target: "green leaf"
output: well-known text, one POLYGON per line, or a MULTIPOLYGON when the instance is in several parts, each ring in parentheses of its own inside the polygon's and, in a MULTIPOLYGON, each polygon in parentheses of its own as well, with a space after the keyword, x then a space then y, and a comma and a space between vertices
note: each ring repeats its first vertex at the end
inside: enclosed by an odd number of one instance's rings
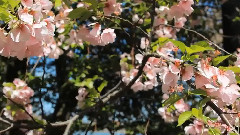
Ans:
POLYGON ((173 39, 169 39, 169 41, 170 41, 176 46, 180 49, 182 49, 180 50, 184 53, 187 47, 183 42, 174 40, 173 39))
POLYGON ((171 96, 166 100, 163 102, 163 106, 171 105, 175 103, 176 102, 182 98, 180 96, 176 94, 171 94, 173 95, 169 95, 171 96))
POLYGON ((61 6, 62 4, 62 0, 55 0, 55 8, 61 6))
POLYGON ((191 46, 186 48, 187 53, 190 55, 194 53, 202 52, 210 50, 215 50, 213 48, 200 46, 201 45, 191 45, 191 46))
POLYGON ((202 95, 207 96, 207 95, 206 91, 199 89, 194 90, 190 91, 190 94, 197 95, 202 95))
POLYGON ((89 3, 91 5, 90 8, 95 9, 93 10, 97 9, 98 3, 96 0, 83 0, 83 2, 89 3))
POLYGON ((72 19, 79 19, 81 21, 88 19, 92 14, 93 13, 88 10, 84 8, 80 7, 81 8, 77 8, 73 10, 69 13, 68 17, 72 19))
POLYGON ((201 46, 206 48, 213 49, 209 44, 207 41, 198 41, 200 42, 195 42, 194 45, 196 45, 201 46))
POLYGON ((238 75, 235 76, 235 77, 238 84, 240 84, 240 76, 238 75))
POLYGON ((15 85, 12 83, 8 83, 4 82, 3 85, 5 87, 11 87, 15 85))
POLYGON ((181 113, 178 119, 178 125, 176 126, 181 126, 184 122, 185 124, 185 121, 189 120, 192 116, 192 111, 188 111, 181 113))
POLYGON ((105 86, 107 86, 108 83, 105 79, 98 88, 98 91, 101 92, 105 86))
POLYGON ((156 45, 159 46, 165 45, 167 42, 171 42, 177 47, 180 49, 181 49, 182 52, 185 52, 187 46, 183 43, 183 42, 171 39, 163 37, 162 38, 158 38, 158 40, 150 45, 155 48, 154 49, 153 51, 157 50, 156 49, 155 45, 156 47, 156 45))
POLYGON ((231 135, 238 135, 238 134, 233 132, 231 133, 229 134, 231 135))
POLYGON ((171 112, 170 113, 176 110, 175 106, 174 105, 170 105, 167 109, 167 112, 171 112))
POLYGON ((225 56, 220 56, 213 59, 213 65, 216 66, 222 62, 230 56, 232 55, 227 55, 225 56))
POLYGON ((202 119, 203 115, 202 114, 202 108, 198 109, 194 108, 192 108, 192 115, 199 119, 202 119))
POLYGON ((17 18, 15 16, 10 13, 7 9, 0 7, 0 20, 7 22, 9 22, 9 21, 14 19, 12 18, 17 18))
POLYGON ((69 0, 63 0, 64 3, 69 7, 70 7, 70 3, 71 4, 69 0))
POLYGON ((199 107, 202 108, 204 104, 205 105, 208 101, 212 100, 211 99, 207 97, 203 99, 199 102, 199 107))
POLYGON ((8 3, 11 9, 11 11, 14 11, 14 9, 18 4, 19 6, 20 0, 8 0, 8 3))
POLYGON ((212 129, 214 128, 209 128, 209 133, 212 135, 221 135, 221 133, 220 129, 216 128, 212 129))
POLYGON ((240 73, 240 67, 235 66, 229 67, 224 67, 220 66, 219 69, 226 70, 231 70, 235 73, 240 73))
POLYGON ((181 58, 181 60, 194 62, 194 60, 199 58, 199 55, 192 55, 186 54, 187 55, 183 55, 181 58))

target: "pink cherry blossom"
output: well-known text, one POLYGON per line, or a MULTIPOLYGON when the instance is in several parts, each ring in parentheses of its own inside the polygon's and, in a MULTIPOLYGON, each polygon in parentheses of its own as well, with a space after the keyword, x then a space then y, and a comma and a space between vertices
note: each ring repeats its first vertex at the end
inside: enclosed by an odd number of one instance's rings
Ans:
POLYGON ((29 26, 24 24, 19 24, 18 27, 13 29, 10 33, 11 37, 14 42, 20 42, 25 41, 29 39, 31 35, 31 31, 29 26))
POLYGON ((168 14, 169 10, 170 9, 166 6, 160 6, 159 8, 155 8, 155 12, 159 15, 157 16, 164 17, 168 14))
POLYGON ((98 23, 96 23, 93 28, 90 32, 90 36, 91 35, 95 37, 98 37, 100 35, 101 31, 101 25, 98 23))
POLYGON ((131 87, 131 90, 132 88, 134 92, 139 92, 137 91, 143 90, 144 86, 142 82, 138 81, 139 82, 135 82, 131 87))
POLYGON ((190 109, 189 105, 185 103, 183 99, 178 100, 175 104, 174 102, 174 106, 177 110, 177 111, 181 113, 189 110, 190 109))
POLYGON ((187 66, 182 70, 181 69, 182 73, 182 80, 185 81, 190 80, 194 74, 193 69, 193 67, 189 65, 187 66))
MULTIPOLYGON (((3 115, 8 118, 14 121, 21 120, 29 120, 30 118, 28 114, 23 110, 19 108, 19 109, 13 111, 15 112, 13 115, 11 108, 10 110, 6 108, 4 108, 4 112, 3 115)), ((27 113, 32 114, 32 105, 29 104, 23 107, 29 112, 27 113)), ((16 108, 16 106, 12 104, 8 104, 10 103, 7 104, 11 107, 12 106, 14 108, 16 108)))
POLYGON ((188 20, 184 17, 180 17, 182 18, 178 18, 175 22, 175 27, 180 28, 181 28, 186 24, 184 23, 188 20))
POLYGON ((158 113, 159 113, 166 123, 171 123, 177 121, 177 117, 175 116, 171 113, 167 111, 167 108, 163 107, 162 107, 158 109, 158 113))
POLYGON ((105 16, 109 16, 113 13, 117 15, 118 15, 122 12, 121 3, 116 3, 116 0, 107 0, 107 2, 105 4, 104 10, 103 8, 104 14, 105 16))
POLYGON ((104 29, 101 35, 101 39, 102 41, 105 45, 111 43, 113 43, 115 41, 116 35, 114 32, 114 29, 108 28, 106 29, 104 29))
POLYGON ((33 0, 21 0, 21 4, 25 7, 29 7, 28 8, 32 7, 33 3, 33 0))
POLYGON ((185 134, 190 135, 201 135, 203 133, 204 129, 204 123, 200 121, 196 120, 194 120, 194 124, 189 124, 191 125, 187 126, 184 128, 185 134))
POLYGON ((43 9, 47 10, 51 10, 52 6, 53 8, 53 3, 51 1, 47 0, 35 0, 36 3, 40 2, 39 3, 41 4, 42 8, 43 9))
POLYGON ((22 9, 21 6, 18 10, 18 15, 19 17, 22 21, 31 25, 33 24, 33 15, 29 14, 29 9, 26 7, 22 9))
POLYGON ((162 25, 167 24, 167 20, 164 18, 155 17, 154 20, 154 24, 153 25, 154 27, 159 26, 157 27, 162 26, 164 26, 162 25))
POLYGON ((210 82, 206 77, 199 74, 195 74, 195 84, 197 89, 200 88, 204 88, 205 86, 205 84, 209 84, 210 82))

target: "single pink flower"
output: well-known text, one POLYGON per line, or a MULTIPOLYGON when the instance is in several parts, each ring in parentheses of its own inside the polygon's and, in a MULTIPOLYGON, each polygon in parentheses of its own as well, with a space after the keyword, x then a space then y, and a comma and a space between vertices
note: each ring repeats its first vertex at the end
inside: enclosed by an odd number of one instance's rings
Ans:
POLYGON ((112 12, 113 13, 117 15, 119 15, 122 11, 121 4, 120 3, 116 3, 116 0, 107 0, 107 3, 106 1, 105 6, 103 10, 104 11, 104 15, 107 16, 111 16, 112 12))
POLYGON ((116 35, 114 32, 114 29, 108 28, 106 29, 104 29, 101 35, 101 39, 102 41, 105 45, 111 43, 113 43, 115 41, 116 35))

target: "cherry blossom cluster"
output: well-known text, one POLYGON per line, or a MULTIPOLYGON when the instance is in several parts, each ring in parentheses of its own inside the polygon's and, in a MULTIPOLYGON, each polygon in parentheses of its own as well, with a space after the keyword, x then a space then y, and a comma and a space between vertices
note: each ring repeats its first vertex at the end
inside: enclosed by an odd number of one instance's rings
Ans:
POLYGON ((115 41, 116 35, 114 32, 114 29, 108 28, 104 29, 101 33, 101 25, 99 23, 95 23, 92 29, 93 30, 90 30, 84 26, 83 26, 80 28, 77 36, 81 39, 85 41, 90 42, 91 45, 97 45, 104 46, 110 43, 113 43, 115 41))
MULTIPOLYGON (((69 38, 66 39, 65 42, 70 45, 73 44, 83 45, 83 43, 84 41, 89 43, 92 45, 104 46, 108 44, 112 43, 115 41, 116 35, 114 32, 114 29, 108 28, 107 28, 103 30, 101 29, 101 25, 98 23, 93 24, 89 25, 89 27, 92 26, 92 27, 91 31, 88 27, 84 26, 80 26, 79 30, 76 30, 72 29, 69 34, 69 38)), ((59 35, 60 42, 58 43, 61 44, 62 44, 62 41, 64 41, 65 37, 64 35, 59 35)), ((67 46, 63 49, 67 49, 70 47, 68 46, 67 46)), ((70 53, 69 55, 71 55, 70 53)))
MULTIPOLYGON (((230 70, 223 70, 218 68, 211 65, 212 60, 209 58, 204 59, 200 59, 195 64, 191 64, 185 61, 176 58, 176 55, 179 50, 172 42, 168 42, 157 49, 156 52, 159 57, 150 57, 145 65, 143 69, 143 75, 138 78, 131 88, 132 88, 134 92, 153 89, 154 87, 161 84, 162 86, 162 91, 164 94, 164 98, 166 101, 167 97, 165 94, 169 95, 173 93, 184 93, 185 87, 181 84, 188 82, 188 90, 198 89, 206 92, 207 96, 211 97, 216 105, 223 110, 230 111, 226 107, 227 105, 231 105, 238 101, 237 99, 240 97, 239 88, 236 81, 234 72, 230 70)), ((162 107, 158 109, 159 113, 166 122, 172 122, 176 121, 181 112, 187 111, 190 107, 182 99, 174 104, 175 110, 171 113, 167 107, 162 107)), ((139 66, 137 65, 134 67, 127 63, 132 60, 131 59, 130 55, 123 54, 121 57, 122 59, 120 64, 122 69, 121 73, 123 77, 122 80, 127 84, 137 75, 139 66)), ((199 134, 209 131, 203 127, 203 123, 198 120, 185 128, 186 134, 190 134, 192 135, 199 134), (200 125, 202 125, 200 129, 200 125)), ((138 64, 141 65, 144 56, 141 54, 136 54, 135 58, 138 64)), ((220 127, 224 129, 230 128, 222 123, 220 127)), ((232 115, 228 117, 234 120, 238 115, 232 115)))
MULTIPOLYGON (((178 100, 176 103, 174 103, 173 107, 174 105, 175 110, 170 110, 165 106, 166 107, 161 107, 158 109, 158 113, 159 113, 166 123, 171 123, 177 121, 179 115, 184 112, 189 110, 190 108, 190 106, 186 103, 185 103, 183 99, 178 100)), ((168 94, 163 94, 163 102, 170 97, 169 96, 168 94)))
POLYGON ((194 120, 192 125, 191 123, 190 125, 185 127, 184 130, 186 135, 209 135, 208 131, 209 133, 209 130, 208 129, 204 127, 204 123, 202 121, 198 120, 194 120))
POLYGON ((236 99, 240 97, 240 93, 238 92, 240 89, 240 87, 238 86, 236 81, 234 72, 230 70, 225 71, 213 66, 211 66, 209 65, 209 61, 208 59, 206 60, 202 60, 198 62, 198 67, 199 73, 196 74, 195 79, 196 88, 198 89, 198 88, 202 89, 206 91, 208 95, 229 105, 229 104, 233 104, 236 100, 236 99))
MULTIPOLYGON (((69 17, 68 19, 68 14, 74 9, 62 6, 61 8, 60 6, 59 12, 56 16, 55 18, 55 22, 57 30, 56 30, 59 34, 58 39, 59 37, 59 42, 56 44, 61 45, 64 41, 69 45, 74 44, 81 45, 82 47, 84 40, 92 45, 97 45, 104 46, 115 41, 116 35, 114 32, 114 29, 108 28, 101 30, 101 24, 97 23, 93 23, 88 26, 88 27, 84 25, 79 27, 79 29, 72 29, 69 33, 67 39, 63 32, 65 31, 65 27, 70 21, 69 17)), ((118 15, 122 13, 121 3, 117 3, 116 0, 108 0, 103 4, 105 5, 103 9, 104 15, 105 16, 110 16, 113 14, 118 15)), ((83 7, 86 8, 90 8, 88 7, 90 6, 83 2, 78 2, 77 7, 79 8, 83 7)), ((67 55, 71 57, 73 57, 73 51, 72 53, 71 49, 67 55)), ((66 47, 62 48, 66 50, 69 49, 69 46, 65 46, 66 47)))
POLYGON ((167 22, 170 21, 174 19, 176 29, 177 28, 182 28, 187 20, 185 16, 189 16, 193 11, 193 8, 191 7, 194 3, 193 0, 179 0, 181 1, 177 4, 169 8, 166 6, 160 6, 160 7, 155 9, 155 11, 157 14, 157 16, 155 16, 154 23, 154 25, 156 37, 161 37, 176 38, 176 30, 171 27, 169 27, 163 26, 169 23, 167 22))
MULTIPOLYGON (((182 77, 182 81, 186 81, 191 79, 194 73, 193 72, 193 67, 190 65, 186 65, 182 67, 181 64, 182 61, 178 59, 175 59, 171 53, 172 52, 177 51, 178 49, 172 42, 168 42, 163 46, 158 48, 157 52, 160 56, 164 56, 159 58, 154 57, 150 57, 147 62, 143 70, 145 75, 141 77, 133 84, 132 89, 136 92, 140 90, 148 90, 160 84, 157 80, 157 76, 161 76, 160 77, 162 84, 162 89, 164 93, 169 94, 175 91, 177 91, 181 92, 184 88, 180 85, 178 85, 178 81, 180 80, 180 74, 182 77), (171 61, 169 62, 162 58, 168 58, 166 59, 171 61)), ((121 64, 122 69, 121 73, 123 77, 122 81, 128 84, 136 75, 138 71, 137 69, 129 67, 127 63, 123 61, 119 64, 121 64)), ((139 64, 141 64, 142 63, 143 55, 137 53, 135 57, 139 64)))
POLYGON ((2 29, 0 31, 0 37, 2 41, 0 44, 1 55, 7 57, 16 57, 21 60, 24 58, 32 56, 48 56, 52 58, 57 58, 62 53, 60 49, 56 44, 54 38, 55 26, 54 15, 51 10, 53 5, 51 1, 47 0, 21 0, 21 6, 19 6, 17 13, 19 20, 12 20, 8 23, 10 31, 8 33, 2 29))
POLYGON ((8 118, 12 120, 24 120, 29 119, 29 115, 27 115, 27 113, 16 105, 17 104, 23 106, 28 113, 31 114, 32 114, 32 106, 30 103, 30 98, 34 95, 34 91, 29 87, 27 85, 25 82, 17 78, 15 79, 14 79, 13 83, 4 83, 3 92, 7 98, 8 98, 6 107, 4 109, 4 115, 8 118))

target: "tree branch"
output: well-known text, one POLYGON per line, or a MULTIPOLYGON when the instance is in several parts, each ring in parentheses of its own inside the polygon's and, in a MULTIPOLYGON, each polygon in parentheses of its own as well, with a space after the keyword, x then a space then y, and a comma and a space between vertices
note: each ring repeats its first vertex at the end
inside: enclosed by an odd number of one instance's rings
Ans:
POLYGON ((231 124, 226 117, 222 110, 218 107, 211 101, 208 101, 206 104, 212 108, 219 116, 226 125, 230 127, 233 131, 239 135, 238 131, 236 131, 236 130, 231 124))
POLYGON ((76 115, 73 117, 69 120, 68 119, 68 124, 63 135, 68 135, 70 131, 71 125, 72 127, 73 122, 79 118, 79 115, 76 115))

